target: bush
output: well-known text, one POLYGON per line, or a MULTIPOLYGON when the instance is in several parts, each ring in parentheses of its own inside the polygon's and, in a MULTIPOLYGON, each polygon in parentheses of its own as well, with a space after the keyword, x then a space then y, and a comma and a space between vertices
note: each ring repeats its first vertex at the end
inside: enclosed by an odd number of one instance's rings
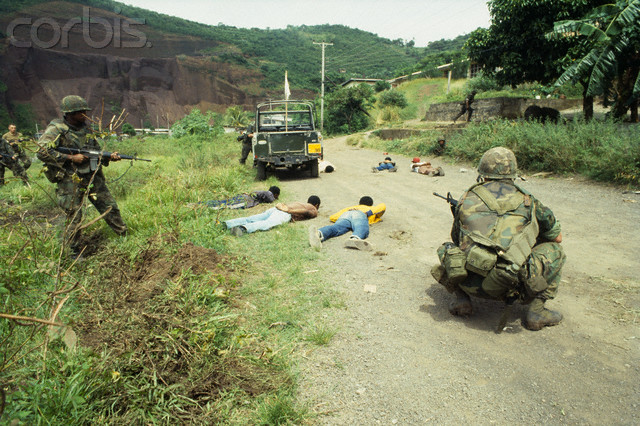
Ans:
POLYGON ((189 135, 194 135, 212 137, 222 134, 224 131, 222 127, 219 123, 220 119, 219 115, 210 111, 203 115, 199 109, 195 108, 191 110, 190 114, 184 117, 173 125, 171 128, 173 136, 177 138, 189 135))
POLYGON ((125 134, 132 136, 135 136, 136 133, 134 128, 131 124, 127 123, 124 123, 122 127, 122 133, 125 134))
POLYGON ((408 106, 408 102, 405 96, 402 92, 396 90, 386 91, 381 94, 377 102, 382 106, 388 106, 393 107, 404 108, 408 106))
POLYGON ((502 86, 492 77, 480 73, 477 77, 472 78, 467 81, 465 91, 468 93, 475 90, 477 92, 497 91, 502 89, 502 86))
POLYGON ((380 80, 375 83, 374 88, 375 92, 378 93, 391 88, 391 84, 385 80, 380 80))

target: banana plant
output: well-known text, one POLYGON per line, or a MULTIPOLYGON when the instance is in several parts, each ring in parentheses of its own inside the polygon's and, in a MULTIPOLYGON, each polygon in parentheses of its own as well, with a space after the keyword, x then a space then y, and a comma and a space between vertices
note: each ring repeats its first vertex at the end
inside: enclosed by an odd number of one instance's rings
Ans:
POLYGON ((614 116, 624 115, 630 105, 634 105, 637 112, 637 104, 640 93, 640 0, 620 0, 615 3, 603 5, 593 9, 580 20, 568 20, 555 22, 553 31, 545 35, 550 39, 564 37, 584 37, 585 54, 580 58, 576 58, 573 62, 556 81, 555 85, 560 86, 567 82, 581 82, 585 87, 584 98, 613 93, 616 101, 614 108, 614 116))

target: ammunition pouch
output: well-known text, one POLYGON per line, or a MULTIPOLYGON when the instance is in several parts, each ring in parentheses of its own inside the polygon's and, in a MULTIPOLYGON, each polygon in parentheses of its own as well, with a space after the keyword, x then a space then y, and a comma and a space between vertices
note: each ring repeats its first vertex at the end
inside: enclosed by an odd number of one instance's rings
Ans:
POLYGON ((445 250, 443 260, 442 258, 442 263, 445 269, 449 282, 454 285, 457 285, 461 283, 466 279, 468 275, 466 267, 466 262, 467 256, 459 247, 452 245, 445 250))
POLYGON ((437 264, 432 267, 430 272, 434 279, 440 284, 444 286, 449 293, 454 293, 458 287, 457 285, 453 285, 449 280, 445 268, 441 264, 437 264))
POLYGON ((90 157, 89 160, 90 171, 93 172, 97 170, 99 166, 99 158, 95 157, 90 157))
POLYGON ((495 250, 487 248, 481 245, 473 245, 466 255, 466 269, 470 271, 478 274, 484 277, 486 277, 494 267, 497 261, 497 255, 495 250))

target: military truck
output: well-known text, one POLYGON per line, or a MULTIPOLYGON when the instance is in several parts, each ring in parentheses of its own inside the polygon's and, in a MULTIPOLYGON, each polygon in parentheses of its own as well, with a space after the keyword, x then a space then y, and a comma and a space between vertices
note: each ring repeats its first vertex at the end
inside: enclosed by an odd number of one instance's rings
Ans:
POLYGON ((319 177, 318 162, 323 156, 322 134, 315 130, 313 105, 310 101, 298 100, 278 100, 259 103, 256 107, 254 134, 252 141, 252 147, 254 158, 254 164, 257 170, 257 178, 264 181, 267 176, 267 171, 277 168, 285 168, 292 170, 299 168, 309 169, 311 177, 319 177))

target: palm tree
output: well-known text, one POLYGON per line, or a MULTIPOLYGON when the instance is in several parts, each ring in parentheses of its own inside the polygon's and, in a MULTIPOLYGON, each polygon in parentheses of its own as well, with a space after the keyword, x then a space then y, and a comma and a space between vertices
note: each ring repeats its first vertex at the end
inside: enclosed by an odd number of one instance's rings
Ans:
POLYGON ((244 127, 251 121, 247 112, 243 110, 242 106, 237 105, 227 108, 225 114, 224 121, 227 126, 239 128, 244 127))
POLYGON ((593 97, 598 95, 613 96, 615 102, 612 111, 614 117, 623 117, 631 107, 632 121, 637 122, 637 110, 640 91, 640 0, 619 0, 614 4, 607 4, 595 8, 582 19, 555 22, 553 31, 546 37, 572 37, 583 36, 587 39, 581 44, 583 56, 573 60, 573 62, 558 79, 555 84, 559 86, 569 81, 575 83, 580 82, 584 88, 583 94, 584 100, 583 106, 586 120, 592 118, 593 108, 593 97))

